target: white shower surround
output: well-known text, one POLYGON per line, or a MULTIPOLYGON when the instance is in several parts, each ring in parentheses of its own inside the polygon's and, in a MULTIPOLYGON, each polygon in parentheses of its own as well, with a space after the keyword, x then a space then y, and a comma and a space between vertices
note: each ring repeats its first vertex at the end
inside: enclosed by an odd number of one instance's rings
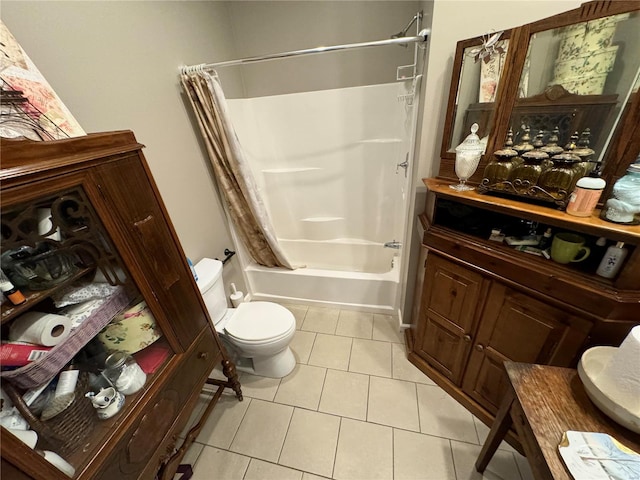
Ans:
POLYGON ((394 261, 394 267, 388 272, 378 274, 309 268, 301 268, 294 270, 264 267, 253 264, 244 269, 252 290, 251 299, 300 304, 337 307, 367 312, 393 315, 397 314, 396 298, 399 281, 399 270, 398 263, 394 261))
POLYGON ((393 240, 402 241, 405 228, 406 197, 409 186, 404 170, 396 166, 405 160, 411 147, 412 109, 399 97, 407 94, 412 82, 405 82, 244 99, 228 100, 229 108, 236 131, 246 153, 279 240, 291 263, 307 267, 292 271, 246 266, 245 272, 253 298, 298 301, 310 304, 328 302, 374 311, 395 312, 399 277, 398 267, 392 268, 392 258, 397 266, 400 251, 383 248, 383 244, 393 240))

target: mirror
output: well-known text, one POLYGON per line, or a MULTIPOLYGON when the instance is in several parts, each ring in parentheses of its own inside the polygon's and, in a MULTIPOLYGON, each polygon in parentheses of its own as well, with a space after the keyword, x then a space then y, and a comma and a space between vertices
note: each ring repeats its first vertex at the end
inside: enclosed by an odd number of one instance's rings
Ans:
MULTIPOLYGON (((640 69, 640 12, 632 12, 614 15, 533 33, 530 38, 528 50, 520 79, 517 96, 509 123, 514 132, 514 143, 518 143, 523 132, 522 125, 529 126, 531 139, 543 132, 543 142, 547 142, 552 131, 557 127, 560 133, 558 145, 565 146, 577 131, 579 136, 589 128, 589 147, 595 151, 592 161, 602 162, 612 135, 632 94, 637 88, 640 69)), ((497 148, 502 147, 498 141, 497 148)))
POLYGON ((447 153, 455 155, 455 149, 466 137, 470 132, 471 125, 477 123, 479 128, 477 133, 485 145, 494 121, 494 107, 501 74, 505 64, 508 49, 510 32, 498 32, 493 34, 462 41, 458 43, 454 65, 454 76, 449 100, 455 102, 451 117, 447 122, 448 129, 445 133, 443 145, 443 156, 447 153))

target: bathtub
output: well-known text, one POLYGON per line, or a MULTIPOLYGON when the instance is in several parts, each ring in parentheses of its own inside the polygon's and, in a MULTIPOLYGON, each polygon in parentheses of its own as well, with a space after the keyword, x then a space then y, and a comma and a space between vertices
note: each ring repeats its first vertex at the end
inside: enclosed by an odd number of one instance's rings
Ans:
POLYGON ((397 295, 399 283, 399 263, 396 250, 383 248, 381 243, 345 241, 329 241, 279 240, 293 264, 300 263, 298 259, 304 258, 307 266, 293 270, 263 267, 255 264, 248 265, 245 270, 253 300, 262 300, 320 306, 337 306, 341 308, 392 315, 397 313, 397 295))

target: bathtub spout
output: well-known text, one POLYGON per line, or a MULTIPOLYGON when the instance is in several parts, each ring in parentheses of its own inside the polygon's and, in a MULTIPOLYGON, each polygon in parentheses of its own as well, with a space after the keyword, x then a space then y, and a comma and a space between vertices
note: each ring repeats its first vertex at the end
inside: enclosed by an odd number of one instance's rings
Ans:
POLYGON ((402 242, 399 242, 394 240, 394 241, 384 243, 384 248, 401 249, 402 245, 402 242))

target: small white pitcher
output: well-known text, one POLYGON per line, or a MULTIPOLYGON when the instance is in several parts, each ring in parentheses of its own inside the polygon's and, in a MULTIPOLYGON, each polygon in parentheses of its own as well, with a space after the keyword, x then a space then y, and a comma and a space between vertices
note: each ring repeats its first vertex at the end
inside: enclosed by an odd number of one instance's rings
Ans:
POLYGON ((112 417, 122 409, 125 400, 124 396, 113 387, 106 388, 102 388, 97 394, 93 392, 88 392, 85 396, 91 399, 93 406, 96 410, 99 418, 104 420, 112 417))

